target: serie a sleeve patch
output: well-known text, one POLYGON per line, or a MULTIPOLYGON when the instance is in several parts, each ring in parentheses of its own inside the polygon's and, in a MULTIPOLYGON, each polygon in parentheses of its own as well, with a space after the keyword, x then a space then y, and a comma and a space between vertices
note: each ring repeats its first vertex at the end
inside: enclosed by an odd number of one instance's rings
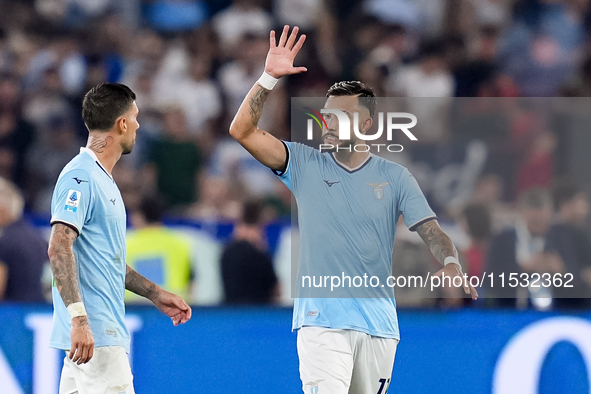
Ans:
POLYGON ((81 192, 76 190, 70 189, 68 192, 65 203, 64 210, 69 211, 76 212, 79 206, 82 194, 81 192))

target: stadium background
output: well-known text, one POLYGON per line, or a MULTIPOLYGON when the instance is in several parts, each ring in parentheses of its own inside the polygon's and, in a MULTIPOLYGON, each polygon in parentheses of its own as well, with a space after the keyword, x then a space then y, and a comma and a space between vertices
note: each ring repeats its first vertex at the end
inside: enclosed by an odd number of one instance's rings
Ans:
MULTIPOLYGON (((49 200, 58 173, 85 141, 86 131, 79 116, 81 97, 91 86, 106 81, 127 83, 137 94, 141 126, 135 151, 116 166, 114 173, 129 212, 136 212, 144 196, 156 196, 166 207, 165 224, 183 231, 192 246, 196 287, 187 291, 191 304, 198 306, 189 325, 173 330, 162 316, 144 306, 129 306, 129 313, 140 322, 134 335, 133 360, 137 392, 299 392, 295 336, 290 330, 289 294, 284 291, 270 306, 221 306, 224 297, 219 268, 220 251, 229 240, 244 203, 256 198, 265 202, 264 218, 268 244, 280 282, 285 282, 285 266, 289 264, 289 194, 271 172, 257 164, 227 135, 228 125, 243 97, 262 72, 270 28, 297 24, 309 38, 295 62, 309 69, 308 73, 283 79, 270 97, 260 125, 282 139, 290 139, 289 97, 321 97, 334 81, 357 78, 374 87, 378 95, 441 98, 466 97, 586 97, 591 90, 590 9, 587 0, 249 0, 221 1, 0 0, 0 176, 16 183, 26 198, 26 219, 47 237, 49 200)), ((527 311, 490 308, 483 302, 461 307, 457 301, 412 298, 400 312, 402 336, 390 392, 508 392, 577 393, 590 392, 591 340, 576 336, 591 325, 589 311, 527 311), (493 389, 493 379, 502 379, 503 353, 520 334, 556 344, 534 360, 531 350, 507 365, 538 365, 520 376, 534 381, 529 389, 493 389), (526 331, 537 323, 543 331, 526 331)), ((550 188, 556 180, 568 177, 587 190, 589 183, 591 136, 584 124, 556 124, 532 110, 514 113, 501 135, 490 131, 484 122, 461 128, 435 126, 420 133, 420 143, 409 147, 399 159, 413 169, 445 226, 464 253, 472 244, 461 212, 466 203, 477 202, 490 208, 499 227, 515 214, 515 202, 528 188, 550 188), (470 184, 458 186, 448 174, 471 165, 469 152, 481 146, 494 154, 470 184)), ((43 346, 49 305, 1 302, 0 311, 0 392, 54 393, 51 383, 59 370, 59 358, 43 346)), ((407 264, 432 264, 431 259, 415 249, 412 237, 402 239, 409 248, 407 264)))

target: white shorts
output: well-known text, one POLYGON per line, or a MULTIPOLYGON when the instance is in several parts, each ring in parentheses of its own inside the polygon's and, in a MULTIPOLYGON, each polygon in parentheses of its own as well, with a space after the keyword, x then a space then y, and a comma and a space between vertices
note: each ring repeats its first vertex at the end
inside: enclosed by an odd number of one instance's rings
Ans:
POLYGON ((386 394, 391 378, 398 340, 376 337, 357 331, 305 326, 299 329, 297 339, 297 347, 300 364, 300 375, 304 393, 309 394, 386 394))
POLYGON ((89 362, 85 364, 78 365, 68 358, 69 350, 66 353, 60 381, 59 394, 135 394, 133 386, 133 378, 128 358, 124 348, 117 346, 95 347, 93 356, 89 362))

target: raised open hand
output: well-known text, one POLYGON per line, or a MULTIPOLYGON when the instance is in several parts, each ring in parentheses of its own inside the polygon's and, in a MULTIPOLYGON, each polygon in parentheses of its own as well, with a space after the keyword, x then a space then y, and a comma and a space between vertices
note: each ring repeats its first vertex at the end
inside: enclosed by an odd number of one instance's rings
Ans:
POLYGON ((288 39, 289 27, 287 24, 283 30, 279 40, 279 44, 276 43, 275 31, 270 31, 270 49, 267 55, 265 66, 265 72, 273 77, 278 79, 283 76, 307 71, 306 67, 293 67, 294 59, 304 43, 306 36, 302 34, 296 42, 296 38, 299 30, 298 26, 294 27, 288 39))

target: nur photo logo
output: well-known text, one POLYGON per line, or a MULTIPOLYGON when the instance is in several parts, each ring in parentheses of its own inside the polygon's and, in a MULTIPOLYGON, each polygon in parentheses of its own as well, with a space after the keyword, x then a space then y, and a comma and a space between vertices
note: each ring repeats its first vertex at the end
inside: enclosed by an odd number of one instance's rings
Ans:
MULTIPOLYGON (((418 124, 416 116, 410 113, 402 112, 381 112, 377 113, 378 129, 374 134, 364 134, 359 131, 359 112, 352 113, 353 123, 352 128, 350 116, 347 112, 340 110, 322 108, 320 112, 308 107, 304 107, 306 116, 307 115, 311 118, 307 120, 307 132, 306 137, 308 141, 313 140, 314 122, 318 125, 323 135, 331 130, 325 118, 335 116, 338 122, 338 137, 340 141, 348 141, 352 139, 352 131, 356 139, 364 141, 377 141, 386 131, 386 138, 388 142, 393 141, 394 131, 402 131, 408 139, 412 141, 418 141, 418 138, 409 130, 418 124), (406 118, 407 122, 399 122, 406 118)), ((341 147, 337 144, 322 143, 318 146, 320 151, 327 150, 354 150, 360 152, 368 152, 373 148, 378 152, 385 149, 389 152, 399 152, 403 151, 403 146, 399 144, 392 144, 378 143, 349 145, 345 147, 341 147)))

